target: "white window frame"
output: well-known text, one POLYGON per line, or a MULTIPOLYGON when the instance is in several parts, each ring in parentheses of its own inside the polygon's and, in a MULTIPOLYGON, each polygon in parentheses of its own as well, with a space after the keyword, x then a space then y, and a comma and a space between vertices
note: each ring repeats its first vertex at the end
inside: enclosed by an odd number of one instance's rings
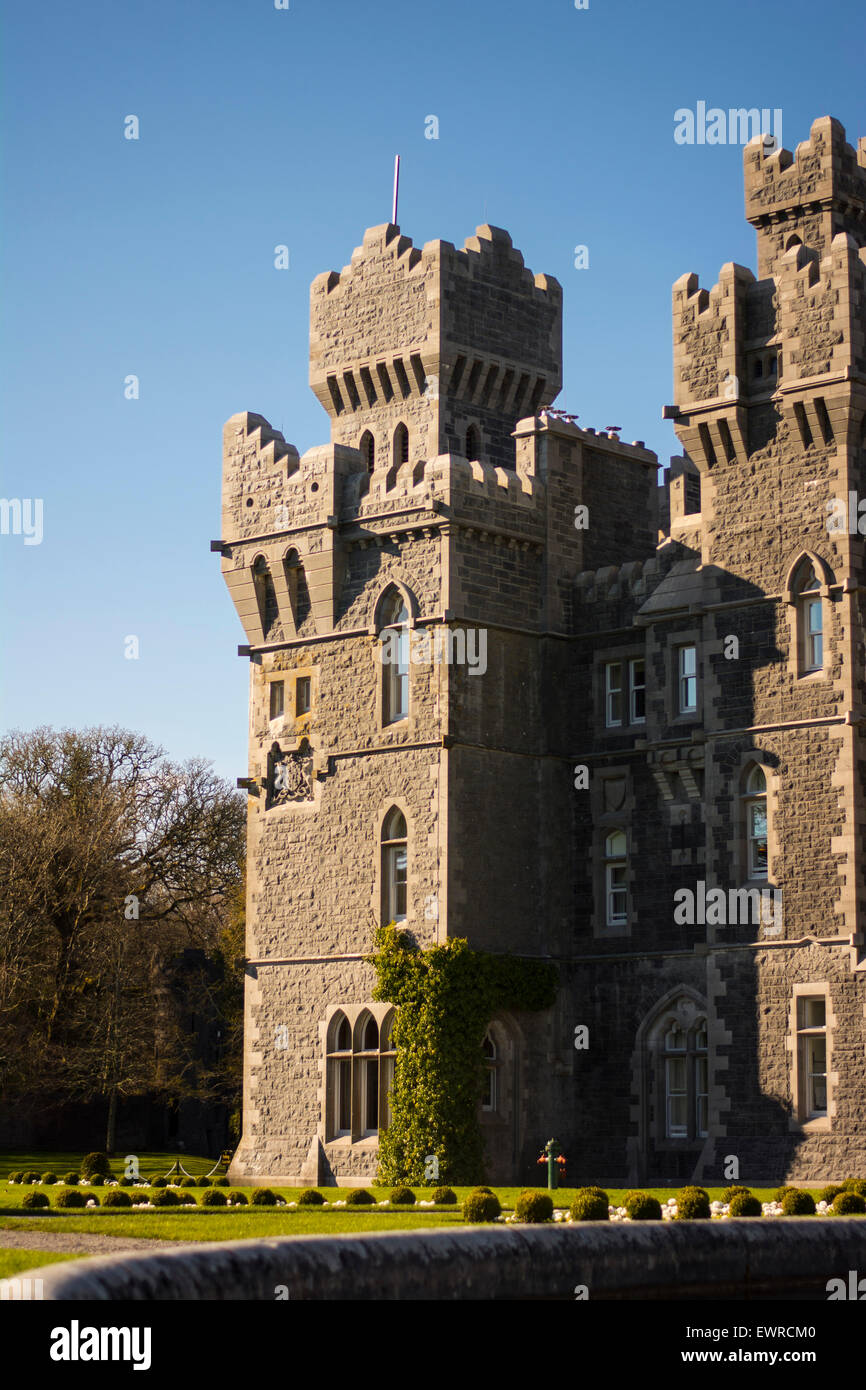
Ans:
POLYGON ((627 883, 628 863, 628 845, 625 831, 615 827, 606 833, 604 847, 605 899, 605 926, 610 927, 625 926, 628 922, 628 887, 627 883), (622 837, 624 848, 622 853, 614 853, 610 844, 616 837, 622 837), (620 898, 624 898, 624 906, 621 912, 614 910, 614 901, 620 898))
POLYGON ((693 643, 680 645, 677 649, 677 662, 678 680, 677 684, 678 700, 678 713, 683 714, 697 713, 698 670, 697 661, 697 646, 693 643), (690 672, 686 669, 686 659, 687 653, 691 653, 694 670, 690 672), (694 693, 693 702, 689 702, 688 695, 690 682, 694 693))
POLYGON ((796 1014, 799 1086, 800 1090, 797 1109, 802 1122, 828 1119, 830 1099, 829 1092, 829 1038, 827 1018, 829 1003, 827 995, 823 993, 812 995, 800 994, 796 1000, 796 1014), (823 1040, 824 1046, 823 1071, 814 1070, 812 1051, 817 1040, 823 1040), (817 1025, 808 1022, 808 1006, 815 1003, 822 1004, 824 1023, 817 1025), (813 1103, 815 1077, 823 1077, 824 1108, 816 1108, 813 1103))
POLYGON ((761 766, 755 766, 750 771, 747 778, 743 802, 746 845, 746 866, 749 881, 769 881, 769 839, 768 798, 766 774, 761 766), (754 812, 759 809, 763 809, 764 821, 765 862, 763 867, 757 862, 756 845, 761 837, 756 835, 753 830, 753 820, 754 812))

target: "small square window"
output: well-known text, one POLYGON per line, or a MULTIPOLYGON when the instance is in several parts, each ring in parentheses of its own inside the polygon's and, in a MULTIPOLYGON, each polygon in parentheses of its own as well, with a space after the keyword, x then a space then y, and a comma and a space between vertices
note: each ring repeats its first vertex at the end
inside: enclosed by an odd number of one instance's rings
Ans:
POLYGON ((282 717, 284 712, 284 681, 270 681, 270 709, 269 718, 272 720, 282 717))
POLYGON ((295 688, 295 716, 299 717, 308 713, 311 707, 311 678, 307 676, 297 678, 295 688))

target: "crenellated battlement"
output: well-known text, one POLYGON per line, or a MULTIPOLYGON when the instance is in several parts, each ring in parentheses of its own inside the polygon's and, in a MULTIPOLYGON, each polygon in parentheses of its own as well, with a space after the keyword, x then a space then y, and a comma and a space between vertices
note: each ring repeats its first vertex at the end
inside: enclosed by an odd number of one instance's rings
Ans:
POLYGON ((821 256, 826 255, 835 236, 842 231, 852 235, 859 246, 866 244, 866 139, 860 138, 856 151, 847 141, 845 129, 839 121, 826 115, 813 122, 808 140, 798 145, 795 154, 784 148, 771 151, 760 136, 749 142, 744 151, 745 215, 758 232, 758 272, 760 279, 773 274, 778 260, 791 245, 801 243, 821 256))

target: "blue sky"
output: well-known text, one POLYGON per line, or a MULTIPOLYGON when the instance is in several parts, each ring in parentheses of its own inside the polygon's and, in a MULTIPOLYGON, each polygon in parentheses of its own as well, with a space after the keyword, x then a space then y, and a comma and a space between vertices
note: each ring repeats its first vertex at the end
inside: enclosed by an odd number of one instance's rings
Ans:
POLYGON ((622 424, 624 439, 644 438, 665 460, 679 448, 660 408, 671 399, 670 287, 691 269, 710 287, 726 260, 754 266, 754 235, 743 219, 741 147, 675 144, 674 111, 697 106, 782 108, 784 144, 793 149, 819 114, 837 115, 853 144, 866 129, 863 71, 866 13, 860 0, 795 1, 763 10, 747 0, 714 5, 565 0, 410 3, 295 0, 279 11, 271 0, 154 0, 138 3, 0 4, 0 187, 2 191, 1 496, 43 500, 43 542, 0 534, 0 729, 114 723, 143 732, 177 758, 204 756, 230 779, 246 773, 247 663, 234 654, 243 635, 207 543, 219 535, 221 427, 239 409, 261 412, 302 451, 328 439, 327 418, 307 387, 308 285, 316 273, 345 265, 367 226, 389 221, 393 154, 402 154, 400 226, 418 246, 439 236, 460 245, 482 221, 506 227, 532 269, 554 274, 565 287, 564 405, 589 425, 622 424), (273 268, 277 244, 290 247, 290 270, 273 268), (124 140, 124 117, 139 117, 140 139, 124 140), (139 400, 124 399, 124 379, 139 377, 139 400), (428 115, 439 117, 439 140, 424 138, 428 115), (589 268, 574 268, 576 245, 589 248, 589 268), (139 659, 123 656, 129 635, 139 638, 139 659))

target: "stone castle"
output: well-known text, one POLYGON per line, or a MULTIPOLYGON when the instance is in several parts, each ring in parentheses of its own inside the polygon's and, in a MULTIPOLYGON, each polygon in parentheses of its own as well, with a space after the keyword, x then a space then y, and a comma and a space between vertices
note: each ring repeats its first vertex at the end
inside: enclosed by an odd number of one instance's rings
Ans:
POLYGON ((665 408, 684 449, 659 482, 657 455, 551 408, 561 386, 561 286, 531 272, 504 230, 482 225, 461 249, 439 240, 417 248, 393 224, 368 229, 346 268, 318 276, 311 288, 310 384, 331 419, 331 442, 300 455, 261 415, 237 413, 225 425, 221 562, 250 658, 247 980, 243 1134, 231 1175, 247 1182, 368 1184, 374 1177, 395 1060, 391 1006, 372 1002, 371 926, 394 920, 424 946, 463 936, 476 949, 555 961, 562 984, 549 1012, 493 1017, 484 1044, 485 1086, 479 1105, 492 1181, 537 1183, 536 1155, 553 1134, 568 1157, 568 1182, 834 1180, 866 1173, 866 690, 866 572, 857 498, 866 496, 866 140, 851 148, 838 121, 820 118, 795 154, 754 141, 744 148, 746 216, 758 233, 758 274, 730 262, 709 291, 687 274, 673 286, 674 404, 665 408))

